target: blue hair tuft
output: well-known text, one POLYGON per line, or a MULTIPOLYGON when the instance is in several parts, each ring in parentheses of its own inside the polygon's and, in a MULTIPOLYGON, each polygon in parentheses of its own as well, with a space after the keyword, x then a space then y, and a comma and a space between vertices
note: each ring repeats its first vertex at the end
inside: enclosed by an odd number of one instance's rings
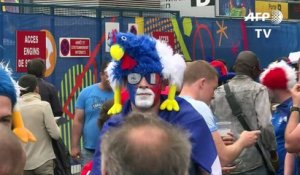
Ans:
POLYGON ((17 97, 16 82, 12 79, 11 74, 11 72, 7 65, 4 65, 4 63, 0 63, 0 94, 1 96, 5 96, 11 99, 12 105, 13 106, 15 105, 17 101, 17 97))

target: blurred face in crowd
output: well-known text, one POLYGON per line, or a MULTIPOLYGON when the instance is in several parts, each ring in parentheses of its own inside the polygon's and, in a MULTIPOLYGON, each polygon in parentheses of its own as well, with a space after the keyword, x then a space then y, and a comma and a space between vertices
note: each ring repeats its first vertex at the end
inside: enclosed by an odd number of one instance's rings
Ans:
POLYGON ((10 98, 9 98, 5 96, 0 96, 0 123, 1 123, 10 128, 11 128, 12 124, 12 104, 10 98))
POLYGON ((130 95, 130 99, 133 104, 134 104, 136 108, 143 110, 146 110, 156 105, 156 104, 159 105, 160 99, 160 95, 162 88, 162 79, 159 73, 151 73, 144 75, 142 75, 138 73, 129 73, 127 77, 127 84, 130 95))
POLYGON ((105 71, 106 72, 101 72, 101 76, 100 74, 101 78, 101 81, 104 89, 107 90, 112 90, 111 86, 109 81, 107 72, 105 71))

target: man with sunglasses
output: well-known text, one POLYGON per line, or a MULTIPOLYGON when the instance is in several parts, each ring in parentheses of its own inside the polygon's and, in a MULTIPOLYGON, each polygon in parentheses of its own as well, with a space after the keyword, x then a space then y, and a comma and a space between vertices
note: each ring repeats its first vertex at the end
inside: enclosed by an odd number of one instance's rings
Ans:
MULTIPOLYGON (((215 175, 221 174, 221 168, 215 145, 209 130, 202 116, 185 100, 178 97, 174 97, 180 107, 179 111, 171 110, 161 110, 160 106, 168 97, 160 94, 167 84, 167 79, 171 85, 170 79, 170 72, 167 68, 170 66, 176 70, 175 77, 179 79, 181 85, 185 64, 183 58, 176 56, 171 48, 165 44, 146 35, 138 36, 120 33, 116 36, 114 44, 119 44, 120 52, 124 52, 120 61, 114 61, 109 64, 107 72, 114 88, 118 82, 113 80, 121 80, 123 85, 125 85, 130 94, 130 98, 122 109, 121 113, 112 117, 105 124, 100 134, 104 135, 110 128, 119 126, 123 123, 126 116, 132 111, 147 113, 154 113, 159 114, 160 118, 174 125, 177 125, 190 133, 190 140, 193 146, 191 158, 192 160, 190 175, 194 174, 207 173, 215 175), (164 59, 170 60, 168 62, 164 59)), ((91 175, 97 175, 101 174, 101 161, 101 157, 100 146, 98 146, 94 156, 94 166, 91 175)), ((116 54, 111 53, 112 57, 116 54)), ((101 137, 100 135, 100 143, 101 145, 101 137)))
POLYGON ((131 106, 136 109, 135 110, 143 112, 149 110, 149 108, 151 108, 153 104, 155 105, 159 105, 160 97, 160 92, 162 88, 162 79, 160 74, 158 73, 151 73, 144 75, 143 75, 139 73, 129 73, 127 76, 127 86, 130 94, 130 98, 135 100, 135 106, 131 106))

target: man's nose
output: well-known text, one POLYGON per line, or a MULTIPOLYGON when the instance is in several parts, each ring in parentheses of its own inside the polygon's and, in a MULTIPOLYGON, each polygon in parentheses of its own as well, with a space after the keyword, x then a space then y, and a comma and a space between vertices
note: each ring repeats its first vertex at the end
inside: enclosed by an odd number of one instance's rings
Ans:
POLYGON ((141 82, 140 80, 139 87, 142 88, 148 88, 149 86, 149 85, 145 77, 142 77, 141 82))

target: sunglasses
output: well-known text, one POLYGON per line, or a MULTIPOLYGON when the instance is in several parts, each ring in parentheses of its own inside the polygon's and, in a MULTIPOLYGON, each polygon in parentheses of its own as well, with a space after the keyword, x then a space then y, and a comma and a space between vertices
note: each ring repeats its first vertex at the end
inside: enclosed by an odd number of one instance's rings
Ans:
POLYGON ((132 85, 136 85, 136 84, 140 83, 141 80, 144 76, 146 80, 149 84, 154 85, 158 83, 157 80, 159 76, 159 74, 157 73, 151 73, 144 75, 143 75, 139 73, 129 73, 127 76, 127 82, 132 85))

